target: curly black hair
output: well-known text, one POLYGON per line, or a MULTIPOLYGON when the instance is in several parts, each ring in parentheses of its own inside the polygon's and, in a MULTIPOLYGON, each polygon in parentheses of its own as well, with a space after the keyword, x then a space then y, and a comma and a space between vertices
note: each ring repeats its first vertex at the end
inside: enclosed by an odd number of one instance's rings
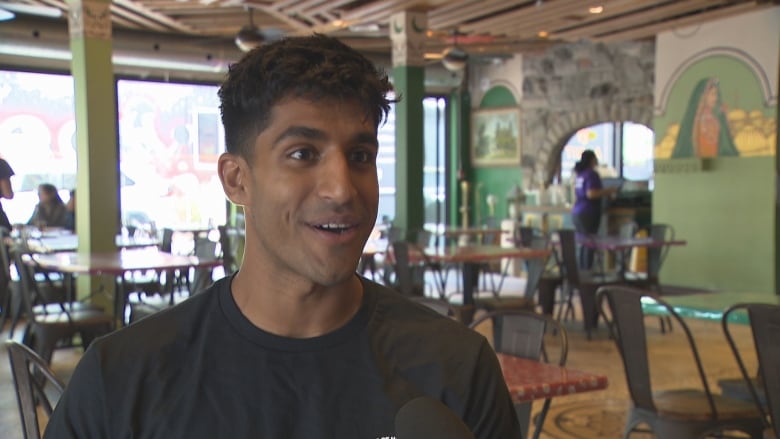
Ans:
POLYGON ((253 154, 254 139, 269 125, 273 107, 286 97, 304 98, 315 102, 324 99, 352 100, 363 106, 367 120, 373 120, 377 128, 386 118, 393 100, 387 95, 393 90, 386 74, 360 53, 338 40, 321 34, 305 37, 289 37, 254 49, 248 53, 237 63, 232 65, 219 91, 221 115, 227 151, 250 159, 253 154))

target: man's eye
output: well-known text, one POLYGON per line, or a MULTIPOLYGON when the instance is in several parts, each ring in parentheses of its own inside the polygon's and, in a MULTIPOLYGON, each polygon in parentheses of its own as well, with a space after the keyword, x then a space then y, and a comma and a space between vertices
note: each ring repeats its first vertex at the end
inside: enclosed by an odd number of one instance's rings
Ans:
POLYGON ((374 153, 366 150, 360 150, 358 151, 354 151, 351 155, 352 161, 360 163, 372 163, 375 157, 374 153))
POLYGON ((296 160, 312 160, 315 156, 314 152, 308 149, 300 149, 296 150, 289 154, 289 157, 296 160))

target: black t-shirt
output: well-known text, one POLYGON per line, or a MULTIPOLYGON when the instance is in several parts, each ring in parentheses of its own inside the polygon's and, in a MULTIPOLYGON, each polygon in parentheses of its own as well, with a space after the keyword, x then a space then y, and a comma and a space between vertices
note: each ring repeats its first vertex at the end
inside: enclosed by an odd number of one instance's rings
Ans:
POLYGON ((326 335, 302 340, 277 336, 258 329, 242 315, 231 295, 229 278, 224 278, 202 294, 92 343, 77 368, 44 433, 46 438, 376 438, 394 437, 394 417, 401 405, 418 396, 428 395, 444 402, 465 421, 478 438, 520 438, 518 422, 496 358, 486 339, 472 330, 373 282, 363 279, 365 295, 360 310, 346 325, 326 335))

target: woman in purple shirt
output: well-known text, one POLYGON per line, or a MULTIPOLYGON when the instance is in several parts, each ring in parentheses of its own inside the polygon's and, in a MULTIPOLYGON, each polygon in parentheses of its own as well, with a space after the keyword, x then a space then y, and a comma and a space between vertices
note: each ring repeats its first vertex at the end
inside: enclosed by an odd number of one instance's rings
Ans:
MULTIPOLYGON (((575 165, 574 170, 576 175, 575 182, 575 202, 572 212, 572 221, 579 237, 596 234, 599 228, 601 216, 601 198, 609 196, 617 192, 618 187, 603 188, 600 176, 595 169, 598 164, 598 160, 594 151, 588 149, 583 152, 580 159, 575 165)), ((590 269, 593 261, 593 250, 584 246, 580 246, 579 264, 581 269, 590 269)))

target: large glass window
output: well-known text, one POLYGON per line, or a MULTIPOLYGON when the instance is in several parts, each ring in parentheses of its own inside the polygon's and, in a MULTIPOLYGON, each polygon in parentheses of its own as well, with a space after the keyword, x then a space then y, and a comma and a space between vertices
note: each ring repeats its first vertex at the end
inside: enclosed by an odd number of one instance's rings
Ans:
MULTIPOLYGON (((129 225, 183 228, 225 223, 226 201, 216 174, 216 159, 224 149, 221 123, 218 116, 217 86, 120 80, 117 85, 119 113, 119 144, 122 222, 129 225)), ((26 223, 38 201, 37 184, 48 182, 57 186, 63 199, 67 201, 69 190, 76 187, 76 131, 72 76, 8 71, 0 71, 0 156, 8 161, 16 174, 11 180, 15 193, 14 199, 2 201, 11 223, 26 223)))
POLYGON ((427 229, 435 228, 446 223, 446 205, 445 200, 446 182, 446 100, 441 97, 428 97, 423 100, 424 120, 424 157, 423 180, 423 192, 425 208, 424 222, 427 229))
POLYGON ((225 223, 226 202, 216 171, 218 157, 224 150, 224 139, 218 108, 217 86, 207 85, 165 83, 128 80, 119 80, 117 84, 117 103, 119 110, 119 145, 120 167, 124 175, 122 191, 121 207, 126 224, 141 226, 153 222, 157 227, 196 228, 225 223))

